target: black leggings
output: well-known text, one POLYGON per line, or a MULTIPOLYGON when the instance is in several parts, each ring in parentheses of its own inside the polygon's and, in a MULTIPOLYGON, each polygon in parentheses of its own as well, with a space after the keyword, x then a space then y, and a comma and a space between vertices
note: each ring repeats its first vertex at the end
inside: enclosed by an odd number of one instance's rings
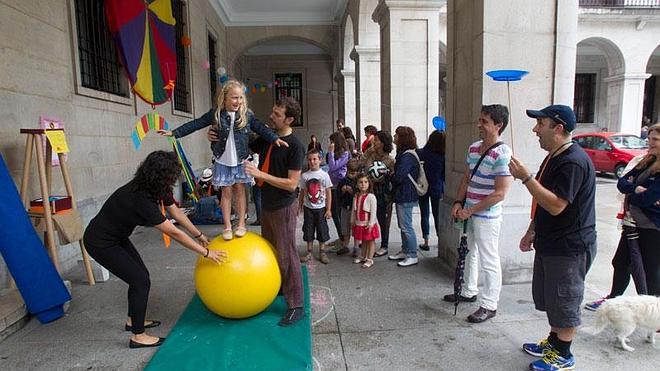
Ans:
MULTIPOLYGON (((652 229, 637 228, 639 235, 638 245, 639 245, 646 276, 646 282, 649 295, 660 296, 660 249, 657 244, 660 239, 660 231, 652 229)), ((622 295, 629 284, 631 277, 631 262, 629 249, 625 237, 622 232, 622 236, 612 261, 614 269, 612 287, 608 297, 612 298, 622 295)))
POLYGON ((131 241, 127 239, 114 246, 108 247, 95 247, 94 241, 90 241, 85 237, 85 245, 89 254, 100 264, 129 285, 128 294, 128 316, 131 317, 132 331, 135 334, 140 334, 144 332, 144 324, 147 305, 150 288, 150 279, 149 272, 139 254, 131 241))

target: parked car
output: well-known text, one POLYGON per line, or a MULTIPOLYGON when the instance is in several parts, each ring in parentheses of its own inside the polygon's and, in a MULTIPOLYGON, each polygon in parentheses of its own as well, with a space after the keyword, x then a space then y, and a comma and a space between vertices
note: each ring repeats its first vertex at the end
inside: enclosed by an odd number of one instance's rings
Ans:
POLYGON ((623 175, 623 171, 628 162, 636 156, 646 153, 648 146, 646 142, 636 135, 611 132, 595 132, 578 134, 573 137, 573 141, 581 146, 590 157, 594 165, 596 171, 614 173, 618 179, 623 175))

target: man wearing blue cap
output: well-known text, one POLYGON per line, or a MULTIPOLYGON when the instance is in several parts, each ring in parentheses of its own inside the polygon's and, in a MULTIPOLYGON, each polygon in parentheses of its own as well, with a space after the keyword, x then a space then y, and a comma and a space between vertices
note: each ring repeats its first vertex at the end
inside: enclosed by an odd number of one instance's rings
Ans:
POLYGON ((514 178, 521 180, 533 197, 530 226, 520 242, 521 252, 536 250, 534 262, 532 291, 536 309, 546 312, 550 327, 550 335, 538 343, 525 343, 522 347, 525 352, 542 358, 530 364, 530 370, 567 370, 575 368, 575 358, 570 350, 571 342, 580 323, 580 307, 584 291, 584 279, 596 253, 595 208, 595 171, 591 161, 581 147, 572 143, 571 134, 576 125, 575 114, 570 107, 563 105, 552 105, 537 111, 527 109, 527 115, 537 121, 532 131, 538 136, 540 147, 549 152, 535 177, 519 159, 511 158, 510 171, 514 178))

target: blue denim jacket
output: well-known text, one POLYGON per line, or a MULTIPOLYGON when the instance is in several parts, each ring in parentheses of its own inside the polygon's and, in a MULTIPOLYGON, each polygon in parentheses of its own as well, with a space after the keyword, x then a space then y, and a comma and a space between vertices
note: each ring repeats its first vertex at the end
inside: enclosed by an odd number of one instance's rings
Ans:
MULTIPOLYGON (((247 116, 248 124, 240 129, 234 126, 234 138, 239 162, 249 157, 248 143, 251 131, 255 133, 271 143, 276 141, 278 137, 272 130, 255 118, 252 112, 248 111, 247 116)), ((223 109, 220 113, 220 120, 219 124, 215 129, 218 134, 218 141, 211 142, 211 149, 215 158, 220 158, 224 152, 229 133, 231 122, 229 113, 223 109)), ((184 124, 172 131, 175 138, 179 138, 206 127, 215 124, 215 109, 212 109, 200 117, 184 124)))
POLYGON ((408 176, 409 173, 415 180, 419 174, 419 165, 416 158, 412 154, 403 152, 396 155, 394 173, 391 178, 391 182, 393 187, 393 202, 397 203, 418 202, 419 197, 415 188, 408 176))

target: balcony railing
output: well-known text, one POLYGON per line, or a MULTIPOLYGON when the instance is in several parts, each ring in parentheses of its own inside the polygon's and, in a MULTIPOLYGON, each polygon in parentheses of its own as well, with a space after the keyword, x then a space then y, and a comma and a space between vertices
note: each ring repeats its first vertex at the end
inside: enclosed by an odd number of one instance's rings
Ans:
POLYGON ((660 8, 660 0, 579 0, 579 6, 582 7, 605 8, 660 8))

